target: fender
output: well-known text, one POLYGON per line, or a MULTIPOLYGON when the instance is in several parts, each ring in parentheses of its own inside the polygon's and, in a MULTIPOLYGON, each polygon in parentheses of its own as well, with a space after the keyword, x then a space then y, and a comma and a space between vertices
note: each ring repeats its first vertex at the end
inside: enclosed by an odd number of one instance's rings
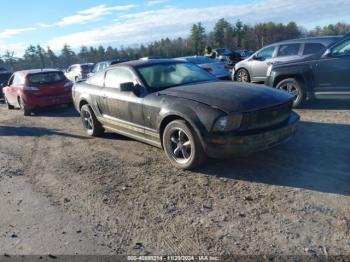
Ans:
POLYGON ((159 114, 159 118, 157 122, 157 131, 161 136, 164 121, 166 121, 170 117, 176 117, 181 118, 188 122, 194 130, 199 138, 203 146, 205 145, 203 138, 208 135, 212 128, 212 124, 216 122, 214 121, 221 116, 226 115, 222 110, 216 109, 204 104, 197 102, 192 101, 189 104, 188 101, 189 100, 178 98, 172 103, 171 103, 166 107, 161 110, 159 114))
POLYGON ((274 86, 272 87, 276 87, 278 83, 284 79, 289 78, 295 78, 299 79, 303 82, 306 89, 308 93, 312 91, 315 84, 315 83, 312 66, 310 64, 307 63, 303 64, 288 64, 288 66, 278 66, 274 67, 271 74, 271 78, 270 83, 274 86))

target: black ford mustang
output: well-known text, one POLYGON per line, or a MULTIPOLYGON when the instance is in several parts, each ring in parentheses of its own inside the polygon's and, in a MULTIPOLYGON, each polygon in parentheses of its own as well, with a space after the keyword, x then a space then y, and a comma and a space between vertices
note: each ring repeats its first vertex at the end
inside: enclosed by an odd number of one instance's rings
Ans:
POLYGON ((105 129, 139 140, 164 149, 171 162, 179 168, 190 169, 202 163, 206 157, 227 157, 238 154, 245 154, 266 149, 278 144, 292 136, 295 131, 299 116, 292 111, 293 97, 285 92, 250 84, 220 81, 210 74, 195 65, 182 61, 157 59, 132 61, 113 66, 98 73, 85 82, 76 83, 72 90, 75 107, 81 114, 83 125, 89 135, 98 136, 102 134, 105 129))

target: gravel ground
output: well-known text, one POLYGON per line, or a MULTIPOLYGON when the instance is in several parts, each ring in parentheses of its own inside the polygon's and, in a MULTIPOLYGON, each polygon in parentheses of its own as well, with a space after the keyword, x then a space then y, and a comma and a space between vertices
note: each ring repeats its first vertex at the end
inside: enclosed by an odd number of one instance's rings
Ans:
MULTIPOLYGON (((89 138, 84 134, 78 114, 71 108, 54 108, 39 111, 32 117, 23 117, 20 111, 7 111, 5 105, 0 105, 0 162, 1 206, 6 199, 8 206, 0 209, 1 230, 0 241, 0 251, 14 254, 35 253, 29 237, 21 239, 21 235, 29 235, 25 226, 11 228, 11 233, 3 232, 17 212, 11 211, 18 202, 9 200, 24 197, 27 203, 36 202, 31 198, 40 198, 45 204, 40 212, 57 213, 73 225, 59 226, 57 220, 46 220, 44 215, 37 216, 38 229, 36 233, 43 243, 56 241, 54 233, 67 229, 69 236, 64 243, 76 243, 77 239, 82 239, 86 245, 49 245, 40 252, 63 254, 86 254, 88 245, 94 245, 94 252, 102 254, 170 254, 183 255, 196 254, 219 255, 227 254, 310 255, 350 255, 350 103, 319 102, 310 104, 304 109, 298 110, 302 118, 296 136, 288 142, 274 149, 246 157, 227 160, 208 160, 205 166, 194 171, 180 171, 172 167, 161 150, 108 132, 103 138, 89 138), (24 252, 9 243, 12 231, 16 232, 23 246, 27 247, 24 252), (18 192, 15 198, 3 197, 11 179, 15 191, 31 191, 27 194, 18 192), (47 235, 45 228, 53 223, 57 228, 47 235), (80 224, 83 235, 76 236, 76 226, 80 224)), ((31 221, 34 213, 28 208, 20 214, 31 221)))

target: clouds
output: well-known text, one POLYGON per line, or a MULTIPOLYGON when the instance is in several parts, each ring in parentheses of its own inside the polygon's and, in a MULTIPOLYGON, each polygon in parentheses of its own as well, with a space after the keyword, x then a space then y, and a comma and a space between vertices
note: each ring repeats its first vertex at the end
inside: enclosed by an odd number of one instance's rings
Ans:
MULTIPOLYGON (((188 36, 192 24, 201 22, 210 31, 218 19, 224 18, 232 22, 239 20, 245 23, 252 24, 271 21, 284 23, 294 21, 309 28, 318 25, 322 25, 326 23, 342 21, 350 22, 350 0, 332 0, 331 6, 328 0, 297 0, 291 1, 269 0, 255 0, 251 2, 240 4, 228 4, 224 5, 219 3, 211 7, 204 7, 200 4, 195 8, 176 7, 176 1, 164 0, 151 0, 139 5, 117 5, 113 6, 99 5, 80 11, 73 15, 64 17, 55 23, 38 27, 41 35, 46 35, 45 30, 49 30, 53 27, 60 27, 59 34, 44 40, 39 43, 44 46, 48 45, 54 50, 60 50, 64 44, 68 44, 75 48, 79 48, 83 45, 111 45, 117 47, 143 43, 147 43, 167 37, 173 38, 188 36), (90 30, 83 31, 81 24, 85 24, 106 18, 104 26, 95 27, 89 24, 90 30), (170 7, 161 6, 165 1, 175 6, 170 7), (72 33, 62 34, 67 29, 72 33)), ((0 48, 6 48, 5 43, 1 39, 8 40, 12 37, 36 29, 29 27, 20 29, 9 29, 0 31, 0 48)), ((25 38, 27 42, 37 43, 36 39, 25 38)), ((8 48, 16 46, 16 43, 8 43, 8 48)))
POLYGON ((6 29, 2 31, 0 31, 0 40, 4 39, 8 39, 14 37, 14 36, 22 34, 22 33, 36 30, 36 28, 34 27, 29 27, 25 28, 21 28, 11 29, 6 29))
POLYGON ((108 7, 105 5, 100 5, 91 8, 79 11, 77 14, 70 16, 64 17, 59 21, 56 23, 50 25, 42 24, 43 27, 60 26, 64 26, 78 24, 84 24, 88 22, 95 21, 107 15, 109 15, 114 11, 125 11, 135 7, 135 5, 126 5, 112 6, 108 7))
POLYGON ((247 4, 234 4, 203 8, 168 8, 132 13, 121 15, 111 24, 107 26, 83 32, 56 37, 51 40, 47 43, 55 49, 59 49, 63 44, 67 43, 76 49, 82 45, 106 45, 123 46, 139 43, 145 43, 157 40, 164 37, 169 37, 173 38, 181 36, 188 36, 191 25, 200 21, 210 30, 216 21, 223 17, 233 22, 239 19, 246 23, 254 24, 254 23, 271 21, 278 22, 284 22, 295 21, 299 24, 306 24, 320 23, 324 20, 334 18, 345 17, 349 18, 350 2, 347 0, 334 0, 332 5, 326 4, 327 1, 317 0, 310 0, 306 2, 302 0, 289 1, 269 0, 264 1, 260 0, 247 4))
POLYGON ((146 4, 146 6, 153 6, 161 4, 168 2, 168 0, 151 0, 150 2, 149 0, 146 4))

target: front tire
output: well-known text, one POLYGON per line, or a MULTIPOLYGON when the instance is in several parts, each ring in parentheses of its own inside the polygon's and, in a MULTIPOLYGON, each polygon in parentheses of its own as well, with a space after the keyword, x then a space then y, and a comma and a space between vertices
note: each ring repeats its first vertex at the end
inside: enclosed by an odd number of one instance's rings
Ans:
POLYGON ((82 106, 80 111, 81 117, 83 124, 83 126, 85 130, 89 136, 97 137, 102 135, 104 133, 104 129, 101 124, 97 119, 91 107, 87 104, 82 106))
POLYGON ((182 120, 177 120, 172 122, 167 125, 164 131, 163 138, 163 146, 166 154, 169 159, 174 166, 178 168, 186 170, 195 168, 202 164, 206 158, 206 156, 198 137, 192 129, 192 128, 188 126, 186 122, 182 120))
POLYGON ((236 80, 239 82, 250 82, 250 77, 249 73, 246 69, 242 68, 238 70, 236 74, 236 80))
POLYGON ((289 93, 295 97, 293 103, 293 107, 298 107, 304 103, 306 98, 306 93, 302 84, 297 79, 293 78, 288 78, 279 82, 276 87, 278 89, 283 90, 289 93))

